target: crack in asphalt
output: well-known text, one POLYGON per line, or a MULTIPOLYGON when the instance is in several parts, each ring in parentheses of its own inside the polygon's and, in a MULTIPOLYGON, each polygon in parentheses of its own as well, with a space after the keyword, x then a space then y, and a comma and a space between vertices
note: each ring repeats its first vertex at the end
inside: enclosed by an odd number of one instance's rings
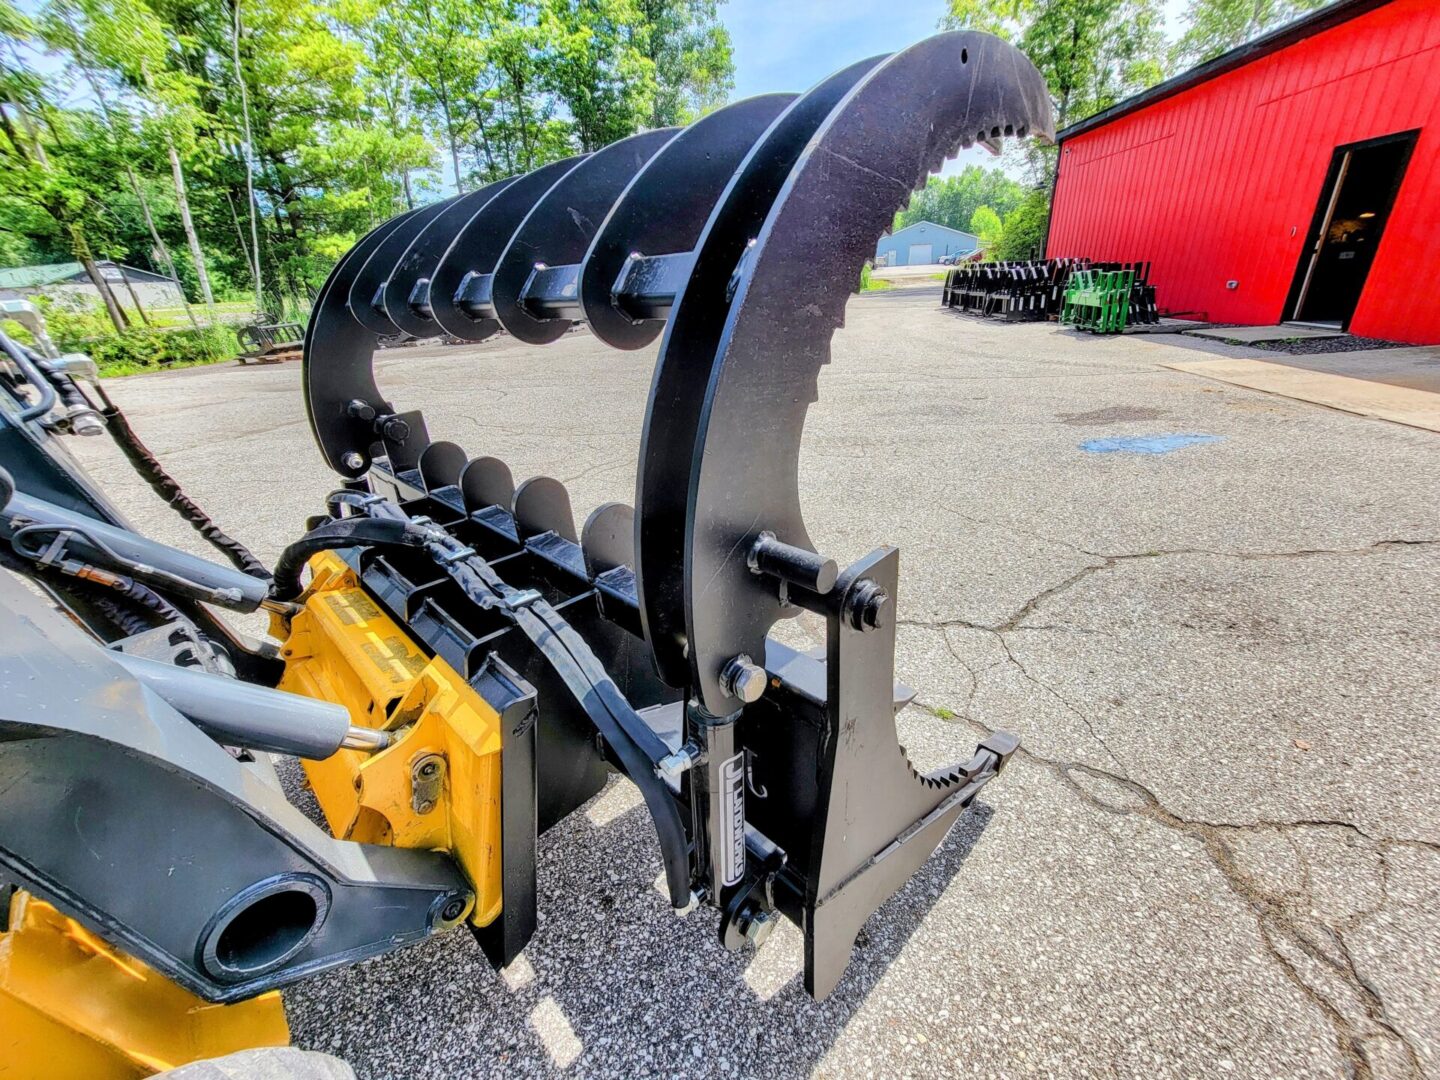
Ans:
MULTIPOLYGON (((1366 1043, 1381 1038, 1393 1041, 1403 1053, 1409 1077, 1424 1076, 1418 1052, 1390 1018, 1381 991, 1359 972, 1341 929, 1319 922, 1319 931, 1334 949, 1326 950, 1290 906, 1294 892, 1275 895, 1238 863, 1233 847, 1223 835, 1275 831, 1284 836, 1291 830, 1311 827, 1345 829, 1375 846, 1381 861, 1381 903, 1348 916, 1346 930, 1388 903, 1386 852, 1395 846, 1412 846, 1440 852, 1440 844, 1403 838, 1376 837, 1350 822, 1330 819, 1304 819, 1293 821, 1260 821, 1246 824, 1216 823, 1182 816, 1169 809, 1150 788, 1132 778, 1089 765, 1044 756, 1022 745, 1015 755, 1050 772, 1085 803, 1105 813, 1120 816, 1141 816, 1197 841, 1233 893, 1252 910, 1265 951, 1295 986, 1321 1011, 1334 1031, 1337 1046, 1357 1080, 1369 1080, 1376 1075, 1366 1043), (1334 999, 1307 979, 1301 961, 1286 952, 1287 947, 1336 978, 1359 1006, 1372 1030, 1365 1030, 1334 999), (1077 773, 1123 788, 1140 800, 1139 808, 1109 803, 1074 778, 1077 773)), ((965 711, 955 714, 984 736, 994 730, 965 711)))
POLYGON ((1047 757, 1021 745, 1016 755, 1051 772, 1087 804, 1108 814, 1139 815, 1197 841, 1232 892, 1252 910, 1266 953, 1326 1019, 1334 1032, 1336 1045, 1357 1080, 1370 1080, 1377 1074, 1367 1043, 1385 1039, 1400 1047, 1408 1076, 1424 1076, 1417 1051, 1389 1016, 1382 993, 1359 971, 1343 934, 1388 904, 1389 852, 1400 846, 1440 853, 1440 843, 1412 838, 1377 836, 1350 821, 1328 818, 1265 820, 1239 824, 1184 817, 1167 807, 1151 789, 1133 778, 1082 709, 1032 673, 1012 651, 1005 635, 1022 630, 1049 629, 1020 625, 1047 602, 1093 575, 1132 560, 1195 554, 1247 560, 1366 556, 1394 547, 1440 545, 1440 539, 1386 539, 1353 549, 1298 549, 1293 551, 1241 553, 1189 548, 1140 553, 1103 554, 1053 540, 1103 562, 1091 564, 1029 598, 1011 616, 991 625, 961 618, 931 621, 898 619, 897 623, 939 630, 951 657, 970 675, 970 685, 963 705, 953 714, 986 736, 994 730, 969 713, 979 687, 979 671, 959 654, 947 631, 953 626, 993 634, 1009 662, 1031 684, 1045 692, 1079 718, 1119 771, 1047 757), (1379 902, 1346 917, 1339 927, 1297 909, 1313 895, 1310 867, 1292 833, 1302 829, 1341 829, 1374 848, 1379 858, 1379 902), (1295 852, 1302 872, 1299 895, 1292 889, 1276 894, 1241 866, 1227 837, 1266 831, 1278 833, 1295 852), (1118 786, 1139 799, 1139 807, 1111 804, 1075 779, 1075 773, 1118 786), (1316 984, 1310 964, 1336 981, 1364 1017, 1360 1021, 1330 992, 1316 984))
POLYGON ((1010 616, 998 623, 983 623, 959 617, 940 620, 899 619, 896 624, 938 629, 954 626, 1003 634, 1018 630, 1060 630, 1068 628, 1020 625, 1049 600, 1071 589, 1094 574, 1110 570, 1126 562, 1189 555, 1202 555, 1246 561, 1256 561, 1333 556, 1368 556, 1392 547, 1440 545, 1440 538, 1400 539, 1381 540, 1360 548, 1346 549, 1302 549, 1280 552, 1230 552, 1201 548, 1180 548, 1131 553, 1107 554, 1088 551, 1063 542, 1039 537, 1105 561, 1086 566, 1028 599, 1010 616))
POLYGON ((1096 728, 1090 716, 1049 684, 1035 676, 1011 648, 1005 635, 1016 632, 1046 630, 1062 631, 1068 628, 1053 626, 1025 626, 1021 624, 1051 599, 1069 590, 1093 574, 1109 570, 1127 561, 1194 554, 1249 560, 1368 555, 1395 546, 1419 546, 1440 544, 1438 539, 1389 539, 1356 549, 1302 549, 1287 552, 1231 553, 1194 548, 1108 555, 1087 551, 1083 553, 1105 560, 1082 568, 1055 585, 1050 586, 1026 600, 1013 614, 998 623, 989 624, 958 617, 941 620, 899 619, 896 626, 913 626, 940 631, 950 655, 966 669, 972 680, 966 703, 967 709, 977 691, 978 681, 975 671, 958 654, 946 631, 954 626, 993 634, 1008 660, 1025 680, 1054 699, 1077 718, 1126 778, 1128 774, 1123 763, 1096 728))

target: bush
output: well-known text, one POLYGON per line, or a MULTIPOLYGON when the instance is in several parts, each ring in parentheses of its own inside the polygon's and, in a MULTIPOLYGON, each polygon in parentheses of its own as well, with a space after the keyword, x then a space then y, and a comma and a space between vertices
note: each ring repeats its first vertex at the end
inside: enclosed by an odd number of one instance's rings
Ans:
POLYGON ((238 343, 234 332, 226 326, 218 325, 201 329, 132 329, 121 335, 76 344, 96 361, 102 375, 120 375, 155 369, 162 366, 212 363, 234 358, 238 352, 238 343))
POLYGON ((1005 260, 1024 260, 1035 256, 1043 259, 1045 255, 1043 248, 1049 213, 1049 193, 1042 189, 1030 191, 1020 206, 1005 216, 1000 244, 993 256, 1005 260))
POLYGON ((45 321, 48 335, 61 351, 85 351, 90 341, 114 335, 114 328, 103 308, 98 305, 98 300, 88 302, 77 296, 54 298, 46 296, 29 297, 37 305, 45 321))
POLYGON ((872 277, 872 266, 868 261, 862 265, 860 279, 859 292, 883 291, 892 288, 893 284, 886 280, 872 277))

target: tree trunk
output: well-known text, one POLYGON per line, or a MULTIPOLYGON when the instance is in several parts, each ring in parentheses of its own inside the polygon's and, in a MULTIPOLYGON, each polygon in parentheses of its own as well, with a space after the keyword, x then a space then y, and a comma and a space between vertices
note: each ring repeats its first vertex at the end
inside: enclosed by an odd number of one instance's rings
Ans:
POLYGON ((244 148, 247 197, 251 234, 251 250, 253 257, 251 263, 257 314, 263 311, 264 305, 262 291, 257 216, 255 204, 252 153, 253 141, 248 104, 248 91, 245 83, 240 56, 241 19, 240 0, 234 0, 234 31, 232 39, 234 67, 240 91, 245 139, 244 148))
POLYGON ((192 327, 198 329, 199 324, 178 277, 178 273, 172 255, 158 232, 146 197, 133 170, 127 164, 126 169, 131 187, 136 196, 153 243, 165 270, 176 286, 186 315, 192 327))
POLYGON ((167 137, 166 143, 179 210, 188 245, 210 321, 213 326, 217 320, 214 299, 209 280, 204 257, 193 223, 189 206, 182 167, 173 140, 167 137))
MULTIPOLYGON (((148 200, 130 162, 125 160, 124 165, 129 185, 137 200, 153 244, 165 270, 176 285, 187 317, 192 327, 198 329, 199 324, 180 283, 174 261, 155 224, 148 200)), ((80 64, 81 68, 100 107, 116 149, 124 160, 124 154, 119 129, 102 88, 92 69, 86 64, 80 64)))
POLYGON ((125 272, 123 266, 117 263, 117 268, 135 307, 136 311, 144 325, 148 327, 152 325, 148 316, 144 310, 139 297, 132 283, 125 272))
POLYGON ((71 223, 69 227, 74 253, 83 266, 99 294, 108 315, 117 333, 124 333, 129 327, 128 319, 123 310, 117 302, 107 282, 95 262, 80 225, 71 223))
POLYGON ((402 170, 402 180, 404 193, 408 210, 413 210, 415 206, 411 183, 411 171, 408 167, 402 170))

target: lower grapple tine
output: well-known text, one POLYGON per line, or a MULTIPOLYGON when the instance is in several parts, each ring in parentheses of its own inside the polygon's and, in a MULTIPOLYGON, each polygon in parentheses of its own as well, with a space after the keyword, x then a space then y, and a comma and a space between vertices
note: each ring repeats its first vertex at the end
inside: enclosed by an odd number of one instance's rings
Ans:
POLYGON ((463 449, 454 443, 442 440, 433 442, 421 453, 418 467, 426 490, 433 495, 439 488, 458 486, 462 471, 467 463, 467 457, 463 449))
POLYGON ((470 460, 460 474, 459 481, 463 502, 468 514, 493 506, 511 508, 515 493, 515 487, 509 467, 498 458, 486 456, 470 460))
POLYGON ((579 538, 576 529, 568 491, 560 481, 550 477, 540 476, 526 480, 516 488, 512 505, 512 511, 520 538, 524 540, 551 532, 572 543, 578 543, 579 538))

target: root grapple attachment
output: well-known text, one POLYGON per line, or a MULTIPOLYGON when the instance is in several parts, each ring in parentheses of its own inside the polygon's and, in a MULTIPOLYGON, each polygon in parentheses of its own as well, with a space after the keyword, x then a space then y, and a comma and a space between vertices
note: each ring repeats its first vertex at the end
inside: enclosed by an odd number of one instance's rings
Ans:
MULTIPOLYGON (((326 462, 345 479, 304 537, 284 551, 270 583, 146 542, 80 486, 21 479, 13 496, 0 490, 0 530, 24 557, 60 567, 122 566, 203 631, 185 649, 222 636, 198 601, 275 615, 279 657, 233 651, 242 678, 280 688, 240 716, 204 680, 110 701, 106 717, 65 727, 47 698, 47 730, 94 753, 16 756, 0 715, 0 824, 24 796, 44 803, 33 834, 0 828, 0 865, 46 898, 61 897, 165 974, 212 1000, 233 1000, 467 921, 496 965, 512 961, 536 930, 536 838, 599 791, 613 770, 635 783, 653 822, 670 904, 717 908, 721 943, 734 950, 763 939, 781 914, 804 931, 806 990, 822 999, 839 983, 861 924, 910 878, 1017 747, 1013 735, 992 734, 957 766, 918 774, 898 742, 895 715, 913 695, 893 680, 900 555, 884 546, 845 568, 815 550, 801 512, 797 476, 802 427, 862 265, 914 189, 961 147, 1053 133, 1045 82, 1019 51, 990 35, 958 31, 846 67, 804 93, 751 97, 682 128, 650 131, 394 218, 362 238, 329 275, 306 332, 302 383, 312 430, 326 462), (374 381, 373 353, 385 339, 449 336, 479 342, 502 331, 529 345, 553 343, 577 326, 622 351, 658 344, 632 506, 604 504, 577 527, 566 488, 549 476, 516 480, 491 445, 468 449, 431 438, 422 416, 386 401, 374 381), (46 838, 68 819, 64 791, 92 791, 90 812, 120 792, 94 783, 106 746, 126 756, 129 789, 186 792, 188 829, 96 854, 56 860, 46 838), (247 767, 185 724, 201 716, 215 740, 300 754, 333 835, 319 834, 278 799, 248 791, 247 767), (177 865, 186 884, 122 909, 104 897, 103 867, 124 865, 142 879, 177 865), (770 636, 778 621, 805 611, 824 620, 824 650, 799 653, 770 636), (285 691, 315 699, 301 720, 260 733, 257 718, 284 710, 285 691), (47 770, 46 787, 5 785, 10 761, 47 770), (272 911, 288 915, 287 936, 256 932, 272 911), (143 704, 144 723, 122 724, 120 714, 143 704), (223 857, 244 842, 248 862, 223 857), (228 830, 207 848, 205 830, 228 830)), ((70 661, 77 685, 98 686, 118 676, 101 649, 70 661)), ((34 637, 22 668, 79 648, 73 629, 34 637)), ((127 660, 123 677, 154 681, 155 668, 127 660)))
MULTIPOLYGON (((804 418, 862 264, 916 186, 960 147, 1052 132, 1046 85, 1019 52, 991 36, 955 32, 841 70, 804 94, 758 96, 718 110, 686 128, 651 131, 386 222, 354 247, 326 283, 305 348, 305 389, 314 434, 330 466, 368 493, 346 503, 346 515, 432 529, 439 557, 359 547, 347 557, 383 608, 471 679, 498 655, 539 692, 534 792, 504 807, 507 884, 513 849, 595 793, 609 764, 639 786, 657 829, 670 899, 681 910, 700 900, 721 909, 721 940, 738 948, 780 911, 805 931, 806 989, 822 998, 838 983, 861 923, 911 876, 1017 745, 1005 734, 986 740, 968 762, 924 776, 913 771, 896 739, 895 712, 908 695, 893 683, 898 552, 883 548, 843 570, 813 550, 800 510, 796 470, 804 418), (616 349, 639 349, 663 334, 646 416, 634 507, 603 505, 577 531, 564 487, 544 476, 515 485, 502 462, 429 439, 423 420, 382 400, 370 371, 380 337, 450 335, 477 342, 502 330, 531 345, 554 342, 579 323, 616 349), (804 608, 827 620, 825 655, 798 654, 768 637, 775 622, 804 608)), ((504 897, 502 963, 528 938, 534 920, 533 863, 504 897)))

